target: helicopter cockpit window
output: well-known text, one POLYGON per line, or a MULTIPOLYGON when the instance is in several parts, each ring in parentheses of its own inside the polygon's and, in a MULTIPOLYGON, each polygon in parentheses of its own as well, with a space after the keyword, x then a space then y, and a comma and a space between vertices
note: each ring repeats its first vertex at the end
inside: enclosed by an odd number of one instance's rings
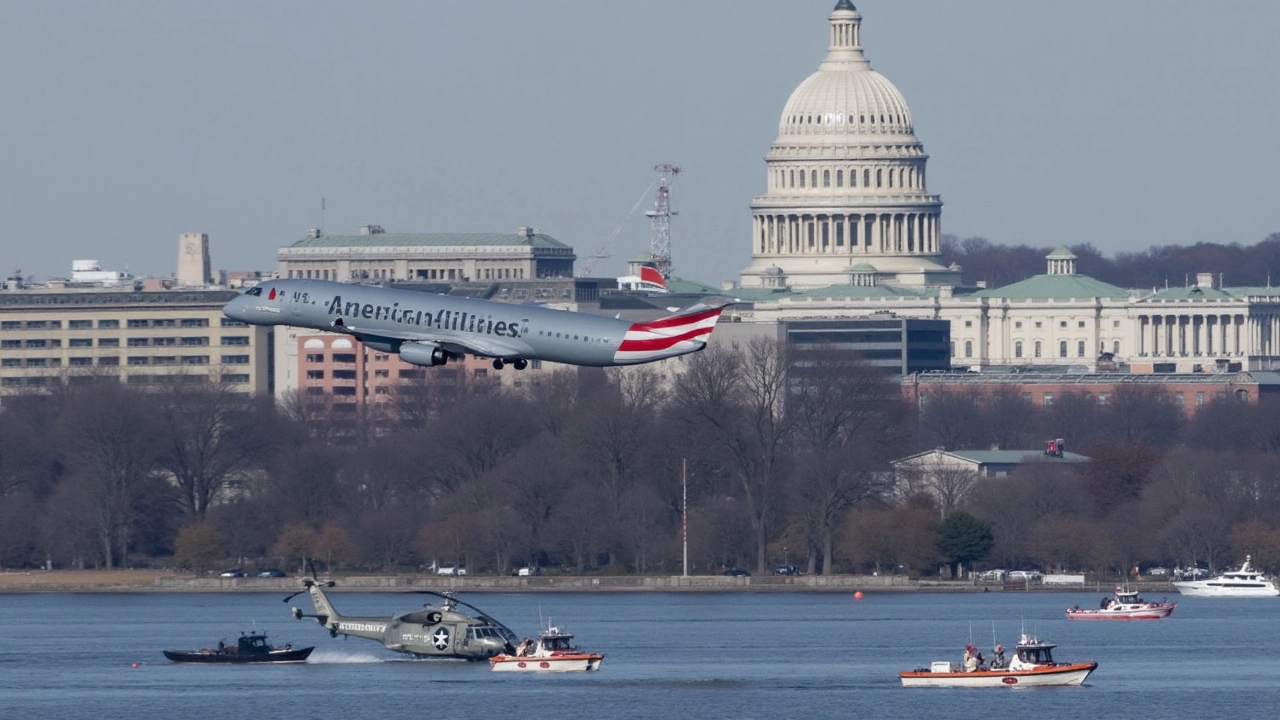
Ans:
POLYGON ((491 638, 500 639, 507 642, 516 642, 514 635, 509 632, 504 632, 502 628, 486 626, 472 626, 467 628, 467 633, 468 639, 478 639, 491 638))
POLYGON ((262 287, 255 287, 245 292, 246 295, 255 296, 261 296, 262 292, 262 287))

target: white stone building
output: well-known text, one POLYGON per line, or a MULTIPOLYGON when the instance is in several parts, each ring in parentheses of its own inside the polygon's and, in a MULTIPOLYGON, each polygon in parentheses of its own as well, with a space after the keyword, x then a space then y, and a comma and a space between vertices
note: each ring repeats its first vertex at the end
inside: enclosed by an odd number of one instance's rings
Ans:
POLYGON ((894 85, 870 67, 861 47, 861 16, 849 0, 839 0, 830 16, 830 46, 818 70, 797 87, 783 109, 778 136, 766 158, 766 194, 753 200, 752 263, 742 271, 740 297, 756 301, 753 310, 735 313, 744 322, 775 322, 789 318, 858 316, 881 312, 951 321, 952 366, 1086 366, 1094 370, 1126 365, 1134 371, 1212 372, 1230 370, 1269 370, 1280 367, 1280 287, 1222 287, 1211 273, 1198 273, 1194 286, 1160 289, 1126 289, 1080 274, 1076 256, 1063 247, 1047 256, 1046 273, 1000 288, 961 287, 958 268, 942 267, 939 249, 941 198, 926 191, 924 148, 913 133, 909 108, 894 85))

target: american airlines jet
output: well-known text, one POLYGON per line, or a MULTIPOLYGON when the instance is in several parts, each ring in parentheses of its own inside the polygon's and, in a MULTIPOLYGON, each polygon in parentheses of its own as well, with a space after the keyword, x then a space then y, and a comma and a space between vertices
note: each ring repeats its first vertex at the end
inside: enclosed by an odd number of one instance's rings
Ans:
POLYGON ((639 323, 597 315, 406 290, 319 280, 288 279, 264 282, 229 302, 222 310, 227 317, 254 325, 286 325, 350 334, 375 350, 398 353, 403 361, 420 366, 437 366, 467 354, 492 358, 496 370, 507 364, 523 370, 531 359, 585 366, 604 367, 645 363, 703 350, 726 303, 698 304, 654 321, 639 323))

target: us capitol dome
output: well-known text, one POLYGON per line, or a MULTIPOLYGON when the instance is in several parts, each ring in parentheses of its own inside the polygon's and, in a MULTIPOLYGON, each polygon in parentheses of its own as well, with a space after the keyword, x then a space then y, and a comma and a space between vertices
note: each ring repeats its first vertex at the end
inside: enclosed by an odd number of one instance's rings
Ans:
POLYGON ((927 154, 914 134, 910 110, 900 91, 885 77, 873 70, 861 47, 861 16, 850 0, 839 0, 829 17, 830 41, 827 54, 817 70, 795 89, 782 111, 778 136, 766 157, 767 193, 753 199, 752 264, 742 271, 742 287, 784 287, 800 290, 836 285, 955 285, 960 274, 938 264, 942 200, 926 191, 927 154))

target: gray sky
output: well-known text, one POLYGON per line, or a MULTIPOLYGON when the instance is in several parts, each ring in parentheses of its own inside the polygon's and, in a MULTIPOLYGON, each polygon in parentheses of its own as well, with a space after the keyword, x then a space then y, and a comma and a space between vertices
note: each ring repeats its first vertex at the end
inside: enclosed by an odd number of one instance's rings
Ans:
MULTIPOLYGON (((654 180, 653 164, 670 161, 684 168, 673 189, 673 253, 678 275, 715 283, 734 278, 749 261, 750 198, 764 191, 764 162, 784 103, 825 54, 831 0, 345 0, 110 0, 0 0, 0 271, 66 276, 73 258, 96 258, 110 269, 172 274, 181 232, 209 232, 216 269, 275 269, 275 250, 320 224, 323 196, 326 232, 340 235, 372 222, 392 232, 508 232, 531 224, 589 255, 622 225, 596 274, 620 273, 626 256, 648 249, 648 219, 626 215, 654 180)), ((944 199, 943 232, 1039 246, 1091 241, 1106 253, 1204 241, 1253 243, 1280 229, 1279 1, 985 0, 856 0, 871 64, 902 90, 930 159, 928 187, 944 199)))

